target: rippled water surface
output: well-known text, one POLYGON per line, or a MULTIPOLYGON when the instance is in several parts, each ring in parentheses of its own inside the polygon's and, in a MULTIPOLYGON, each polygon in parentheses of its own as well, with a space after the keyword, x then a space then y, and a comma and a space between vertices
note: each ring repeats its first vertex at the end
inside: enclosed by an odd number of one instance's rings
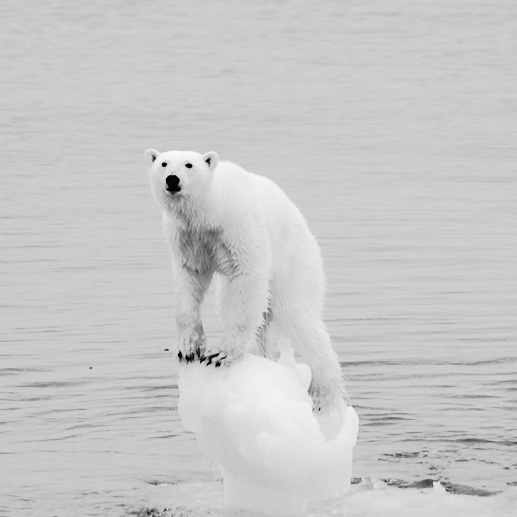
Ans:
MULTIPOLYGON (((433 479, 479 491, 499 492, 517 484, 517 82, 517 6, 510 0, 328 2, 292 1, 99 2, 19 1, 0 5, 1 126, 0 252, 0 515, 125 515, 147 505, 167 483, 189 502, 183 511, 198 515, 204 497, 217 507, 221 486, 213 487, 213 471, 178 420, 174 361, 169 350, 174 341, 173 288, 159 214, 148 188, 143 153, 146 148, 211 150, 279 183, 305 214, 323 249, 328 281, 327 320, 347 378, 348 391, 362 421, 353 474, 358 477, 388 479, 407 484, 433 479)), ((217 336, 217 322, 209 306, 206 316, 212 340, 217 336)))

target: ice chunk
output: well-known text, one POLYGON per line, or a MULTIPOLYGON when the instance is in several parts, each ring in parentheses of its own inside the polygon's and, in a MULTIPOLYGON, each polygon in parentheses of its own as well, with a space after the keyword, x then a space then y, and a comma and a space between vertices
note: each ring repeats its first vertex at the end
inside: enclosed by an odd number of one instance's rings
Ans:
POLYGON ((433 481, 433 489, 434 493, 439 494, 445 494, 447 493, 445 488, 444 488, 439 481, 433 481))
POLYGON ((315 417, 307 390, 310 383, 310 369, 305 365, 296 363, 291 353, 283 352, 278 362, 250 354, 227 368, 211 368, 199 363, 182 365, 179 372, 179 412, 184 426, 196 434, 200 448, 219 466, 224 480, 225 500, 228 505, 271 515, 290 515, 304 512, 309 500, 334 496, 346 491, 350 485, 353 448, 356 442, 358 427, 358 418, 353 408, 342 402, 341 407, 322 417, 315 417))

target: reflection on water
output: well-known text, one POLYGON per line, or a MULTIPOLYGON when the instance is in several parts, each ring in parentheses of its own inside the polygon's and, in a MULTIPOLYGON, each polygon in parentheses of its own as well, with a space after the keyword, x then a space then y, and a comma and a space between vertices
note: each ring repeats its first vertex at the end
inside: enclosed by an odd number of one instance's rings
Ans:
MULTIPOLYGON (((135 4, 89 2, 69 8, 61 0, 1 6, 0 57, 3 72, 0 138, 4 181, 0 194, 1 297, 0 400, 0 514, 113 515, 146 505, 158 483, 207 483, 214 475, 177 419, 174 364, 169 350, 174 340, 172 281, 158 211, 149 192, 142 155, 146 147, 210 150, 277 181, 301 208, 323 248, 328 279, 327 319, 347 378, 348 390, 362 421, 355 463, 355 476, 399 479, 409 483, 432 478, 478 489, 501 490, 516 482, 517 411, 517 274, 515 269, 517 204, 515 90, 516 6, 508 0, 496 3, 480 0, 453 2, 331 2, 239 3, 215 2, 135 4)), ((212 309, 207 310, 212 339, 218 329, 212 309)))

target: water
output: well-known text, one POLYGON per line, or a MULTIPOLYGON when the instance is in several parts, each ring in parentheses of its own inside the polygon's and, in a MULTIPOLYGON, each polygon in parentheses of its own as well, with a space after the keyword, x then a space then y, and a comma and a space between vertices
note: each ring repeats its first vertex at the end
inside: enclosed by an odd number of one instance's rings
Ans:
MULTIPOLYGON (((508 491, 517 483, 517 281, 516 66, 517 6, 509 0, 382 2, 239 1, 70 3, 7 1, 0 6, 1 121, 0 258, 0 515, 126 515, 152 505, 161 489, 170 489, 180 510, 197 516, 220 507, 222 490, 191 437, 179 424, 174 363, 170 349, 174 339, 173 288, 159 214, 148 188, 143 153, 146 148, 210 150, 277 181, 301 208, 322 246, 328 280, 327 320, 347 378, 348 391, 362 421, 353 474, 357 477, 386 479, 396 486, 440 479, 450 490, 471 493, 508 491)), ((218 326, 210 307, 206 316, 214 340, 218 326)))

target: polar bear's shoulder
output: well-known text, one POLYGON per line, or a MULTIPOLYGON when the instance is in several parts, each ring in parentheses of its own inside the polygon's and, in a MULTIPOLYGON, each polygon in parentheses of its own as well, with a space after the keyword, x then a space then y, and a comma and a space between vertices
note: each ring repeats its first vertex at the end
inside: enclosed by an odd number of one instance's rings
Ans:
POLYGON ((245 169, 241 166, 235 163, 227 161, 220 161, 217 166, 215 176, 217 181, 223 184, 231 184, 234 189, 244 188, 246 187, 252 189, 257 193, 263 190, 281 190, 274 181, 267 177, 262 175, 250 172, 245 169))
POLYGON ((215 171, 216 175, 221 177, 226 176, 240 177, 239 176, 245 177, 251 174, 239 165, 233 162, 227 161, 219 161, 215 171))
POLYGON ((225 189, 227 196, 229 192, 238 193, 242 193, 247 190, 257 190, 257 189, 264 178, 253 173, 249 172, 239 165, 228 161, 220 161, 218 164, 214 174, 214 181, 216 185, 225 189))

